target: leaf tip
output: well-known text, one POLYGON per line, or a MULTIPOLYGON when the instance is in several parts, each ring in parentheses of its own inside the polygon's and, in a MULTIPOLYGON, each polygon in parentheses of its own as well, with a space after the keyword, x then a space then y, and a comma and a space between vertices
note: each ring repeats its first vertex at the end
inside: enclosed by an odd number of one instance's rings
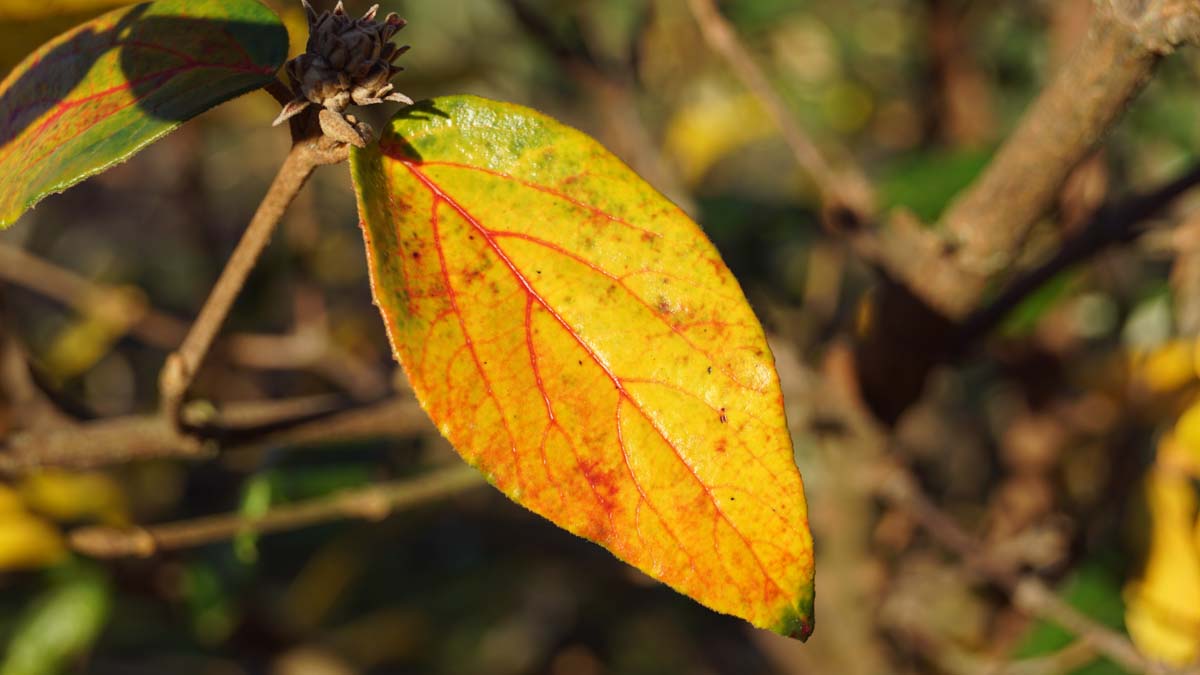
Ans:
POLYGON ((814 602, 814 591, 813 584, 811 578, 801 589, 797 596, 795 604, 788 607, 779 621, 773 626, 771 630, 781 635, 805 642, 811 637, 815 627, 814 602))

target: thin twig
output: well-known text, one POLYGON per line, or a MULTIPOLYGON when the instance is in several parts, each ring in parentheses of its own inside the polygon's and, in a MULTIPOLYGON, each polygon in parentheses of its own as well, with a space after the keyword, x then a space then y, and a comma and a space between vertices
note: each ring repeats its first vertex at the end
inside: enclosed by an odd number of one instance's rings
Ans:
MULTIPOLYGON (((974 318, 988 290, 1013 271, 1035 225, 1053 208, 1065 180, 1079 163, 1089 157, 1143 89, 1164 55, 1186 42, 1200 42, 1200 4, 1192 0, 1098 0, 1084 42, 1026 112, 1018 126, 975 182, 952 202, 936 227, 928 228, 897 216, 880 232, 879 261, 889 280, 872 300, 870 324, 856 342, 863 398, 884 422, 894 423, 924 391, 927 377, 934 367, 961 353, 960 335, 976 336, 995 323, 995 314, 974 318), (974 324, 961 332, 953 327, 969 319, 974 324)), ((1040 283, 1042 271, 1015 287, 1003 302, 1007 304, 1040 283)), ((1076 251, 1064 251, 1061 260, 1070 263, 1099 249, 1089 243, 1076 251)))
POLYGON ((297 143, 290 152, 218 281, 180 348, 169 356, 160 376, 161 409, 165 419, 177 421, 183 398, 209 351, 216 335, 287 208, 316 168, 321 165, 339 163, 348 157, 348 146, 327 144, 328 139, 322 138, 297 143))
POLYGON ((415 400, 406 396, 398 396, 368 406, 348 405, 325 397, 297 402, 281 401, 269 405, 247 404, 205 414, 187 410, 183 414, 185 430, 158 415, 123 417, 45 429, 35 429, 13 435, 0 444, 0 476, 16 476, 47 468, 86 470, 152 459, 206 460, 212 457, 218 448, 228 450, 256 447, 263 444, 282 446, 308 445, 337 440, 409 436, 431 430, 432 426, 415 400))
POLYGON ((285 106, 295 98, 295 94, 291 90, 283 81, 276 77, 265 85, 263 89, 269 94, 278 102, 280 106, 285 106))
POLYGON ((984 553, 984 548, 949 516, 940 510, 921 492, 916 480, 907 469, 895 461, 883 471, 876 487, 879 496, 895 507, 905 511, 940 544, 961 557, 966 565, 1009 593, 1015 606, 1025 612, 1052 622, 1073 633, 1082 641, 1130 672, 1158 675, 1200 675, 1200 668, 1181 671, 1166 670, 1159 664, 1143 656, 1125 636, 1093 620, 1065 602, 1037 578, 1020 576, 1009 567, 997 563, 984 553))
MULTIPOLYGON (((795 116, 740 40, 735 29, 722 15, 713 0, 688 0, 688 4, 709 46, 723 57, 743 84, 762 104, 783 136, 797 162, 817 187, 824 207, 831 213, 848 211, 856 224, 865 224, 873 218, 874 200, 870 182, 862 170, 852 165, 836 169, 826 158, 796 120, 795 116)), ((846 227, 845 223, 837 222, 839 226, 846 227)))
POLYGON ((95 558, 146 557, 163 552, 196 547, 226 540, 245 533, 262 534, 292 530, 337 520, 352 519, 381 520, 397 511, 409 509, 443 499, 487 484, 480 473, 467 465, 455 465, 416 478, 375 485, 305 502, 277 507, 256 518, 234 513, 169 524, 139 528, 87 527, 73 531, 69 537, 70 544, 76 551, 95 558))
POLYGON ((1064 182, 1080 162, 1086 159, 1142 91, 1165 54, 1198 35, 1185 29, 1200 24, 1200 4, 1173 0, 1144 1, 1106 0, 1098 3, 1085 40, 1024 115, 1021 122, 977 180, 951 203, 940 220, 939 229, 947 233, 946 256, 931 271, 927 261, 914 263, 905 278, 928 300, 952 318, 960 318, 972 310, 994 277, 1006 271, 1021 252, 1033 226, 1052 208, 1064 182))
POLYGON ((0 476, 18 475, 49 467, 85 469, 147 459, 172 458, 200 459, 207 456, 202 442, 181 433, 173 423, 157 415, 108 419, 76 426, 63 426, 42 430, 31 430, 15 434, 0 446, 0 476))
MULTIPOLYGON (((127 334, 147 345, 170 352, 177 349, 189 331, 184 321, 158 310, 149 304, 141 292, 132 288, 98 283, 15 246, 0 244, 0 279, 73 308, 79 312, 102 320, 120 334, 127 334)), ((283 335, 239 333, 218 339, 212 349, 237 366, 257 370, 283 370, 306 369, 345 388, 357 397, 368 399, 382 391, 383 385, 366 364, 360 362, 333 344, 322 325, 296 313, 297 324, 292 333, 283 335)))
POLYGON ((1142 234, 1148 222, 1160 215, 1180 198, 1200 184, 1200 164, 1196 164, 1170 182, 1150 192, 1136 196, 1121 204, 1099 211, 1079 234, 1059 247, 1051 258, 1017 278, 986 306, 967 318, 962 324, 955 342, 960 345, 968 345, 989 333, 1030 295, 1063 272, 1087 260, 1108 247, 1129 242, 1142 234))

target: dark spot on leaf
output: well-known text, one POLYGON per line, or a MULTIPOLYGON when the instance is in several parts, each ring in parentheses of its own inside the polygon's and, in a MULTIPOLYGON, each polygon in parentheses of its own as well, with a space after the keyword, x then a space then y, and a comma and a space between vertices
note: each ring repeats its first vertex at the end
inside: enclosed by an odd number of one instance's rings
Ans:
POLYGON ((707 369, 707 373, 711 375, 713 371, 713 369, 710 365, 707 369))

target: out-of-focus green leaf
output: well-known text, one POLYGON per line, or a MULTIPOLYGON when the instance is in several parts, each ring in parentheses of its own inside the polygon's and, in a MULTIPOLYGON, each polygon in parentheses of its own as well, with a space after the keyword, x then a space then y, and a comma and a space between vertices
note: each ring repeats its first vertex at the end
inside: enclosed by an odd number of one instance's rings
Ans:
POLYGON ((1075 288, 1078 271, 1070 270, 1053 278, 1037 290, 1029 295, 1010 313, 1001 326, 1001 331, 1005 336, 1016 337, 1029 335, 1036 327, 1041 318, 1050 310, 1067 297, 1075 288))
MULTIPOLYGON (((259 473, 249 480, 244 488, 239 513, 243 517, 247 519, 259 518, 265 515, 270 509, 275 491, 271 473, 259 473)), ((234 539, 234 549, 236 557, 245 564, 254 564, 258 558, 257 543, 260 535, 252 531, 242 531, 234 539)))
POLYGON ((228 638, 236 622, 236 609, 228 588, 222 578, 212 566, 202 563, 197 563, 187 568, 184 575, 184 596, 187 601, 194 637, 202 643, 210 645, 218 644, 228 638))
POLYGON ((879 183, 879 193, 884 206, 888 208, 902 206, 912 211, 927 223, 937 219, 950 200, 970 183, 986 165, 991 155, 991 150, 962 150, 952 152, 940 151, 922 152, 897 161, 885 169, 879 183))
MULTIPOLYGON (((1103 625, 1123 632, 1124 605, 1121 594, 1120 580, 1102 562, 1088 562, 1081 566, 1060 588, 1060 596, 1072 606, 1103 625)), ((1047 621, 1040 621, 1035 626, 1013 654, 1014 658, 1030 658, 1052 654, 1070 645, 1078 639, 1075 635, 1047 621)), ((1091 663, 1066 675, 1127 675, 1125 671, 1107 659, 1098 658, 1091 663)))
POLYGON ((27 611, 21 620, 0 665, 0 675, 54 675, 61 672, 70 662, 88 649, 98 637, 109 615, 111 604, 111 591, 104 580, 92 572, 81 572, 48 589, 27 611))

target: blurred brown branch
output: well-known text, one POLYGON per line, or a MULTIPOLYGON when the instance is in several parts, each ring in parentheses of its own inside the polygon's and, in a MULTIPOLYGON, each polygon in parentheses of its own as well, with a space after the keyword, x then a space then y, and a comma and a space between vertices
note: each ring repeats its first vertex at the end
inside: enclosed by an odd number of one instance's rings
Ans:
POLYGON ((210 349, 227 315, 288 207, 317 167, 344 162, 349 155, 349 146, 323 135, 312 120, 314 115, 309 114, 311 134, 297 139, 237 247, 225 267, 212 292, 179 348, 168 356, 160 377, 162 414, 169 420, 177 419, 185 395, 210 349))
MULTIPOLYGON (((177 348, 187 335, 187 323, 152 307, 138 289, 97 283, 15 246, 0 244, 0 280, 29 290, 75 309, 79 313, 98 318, 114 328, 116 334, 128 334, 145 344, 168 352, 177 348)), ((219 339, 212 348, 238 367, 265 370, 309 370, 337 384, 359 398, 368 399, 377 397, 385 391, 386 384, 369 365, 360 362, 331 342, 322 312, 296 312, 297 324, 292 333, 284 335, 232 334, 219 339)))
MULTIPOLYGON (((1171 0, 1148 2, 1109 0, 1096 3, 1086 38, 1024 115, 1020 123, 976 181, 950 205, 935 228, 928 228, 899 213, 881 234, 880 254, 887 279, 872 301, 871 322, 857 340, 858 375, 865 400, 882 420, 893 424, 922 393, 928 373, 963 349, 959 336, 985 337, 979 326, 994 326, 994 320, 967 319, 972 327, 960 332, 956 325, 978 310, 988 288, 1011 273, 1034 225, 1055 205, 1061 188, 1076 166, 1090 155, 1145 86, 1163 57, 1182 45, 1200 40, 1200 3, 1171 0)), ((1075 241, 1063 255, 1064 262, 1079 262, 1104 247, 1075 241)), ((1002 300, 1009 307, 1040 286, 1021 279, 1002 300)), ((1160 204, 1148 214, 1133 208, 1125 217, 1143 220, 1159 210, 1160 204)), ((1118 228, 1137 229, 1125 223, 1118 228)))
POLYGON ((1113 0, 1098 3, 1086 38, 1034 103, 977 181, 953 202, 942 217, 938 228, 946 233, 946 254, 939 264, 942 273, 935 275, 913 269, 909 279, 929 301, 952 317, 962 317, 975 306, 990 280, 1007 270, 1021 250, 1033 225, 1051 209, 1064 182, 1078 163, 1085 159, 1142 91, 1162 58, 1186 41, 1196 40, 1200 16, 1200 5, 1177 2, 1132 2, 1113 0), (1191 32, 1179 30, 1175 26, 1192 22, 1191 32))
POLYGON ((1076 635, 1083 642, 1130 672, 1157 675, 1200 675, 1200 668, 1185 670, 1170 670, 1142 655, 1126 637, 1093 620, 1065 602, 1039 579, 1031 576, 1021 576, 1006 565, 997 563, 979 542, 925 496, 913 475, 900 462, 881 462, 876 487, 878 496, 893 506, 907 512, 938 543, 958 555, 967 567, 1009 593, 1015 608, 1052 622, 1076 635))
POLYGON ((480 473, 467 465, 455 465, 412 478, 350 490, 307 502, 278 506, 259 517, 231 514, 212 516, 183 522, 137 528, 86 527, 75 530, 69 536, 70 544, 76 551, 95 558, 148 557, 162 552, 195 547, 222 541, 245 533, 264 534, 301 528, 332 521, 348 519, 382 520, 395 512, 421 506, 486 484, 480 473))
POLYGON ((708 45, 723 58, 748 90, 755 96, 766 110, 791 150, 796 161, 816 186, 830 226, 847 235, 867 262, 872 262, 875 254, 870 247, 874 244, 865 234, 865 229, 875 218, 875 198, 872 184, 863 171, 849 162, 849 152, 842 150, 836 153, 842 165, 835 168, 798 122, 796 117, 741 41, 734 27, 724 18, 713 0, 688 0, 688 4, 708 45))
POLYGON ((220 449, 251 447, 261 443, 288 444, 308 444, 338 440, 412 435, 432 428, 414 399, 398 397, 364 407, 339 405, 323 399, 230 407, 226 412, 184 410, 184 429, 156 415, 126 417, 19 432, 0 443, 0 475, 19 475, 45 468, 92 469, 140 460, 174 458, 197 460, 211 457, 220 449))
POLYGON ((1106 248, 1134 240, 1144 232, 1149 222, 1158 217, 1180 198, 1200 184, 1200 165, 1195 165, 1161 187, 1100 210, 1082 230, 1079 234, 1067 241, 1056 250, 1051 258, 1017 277, 994 299, 963 321, 956 343, 969 344, 985 336, 1009 315, 1024 299, 1062 272, 1089 259, 1106 248))

